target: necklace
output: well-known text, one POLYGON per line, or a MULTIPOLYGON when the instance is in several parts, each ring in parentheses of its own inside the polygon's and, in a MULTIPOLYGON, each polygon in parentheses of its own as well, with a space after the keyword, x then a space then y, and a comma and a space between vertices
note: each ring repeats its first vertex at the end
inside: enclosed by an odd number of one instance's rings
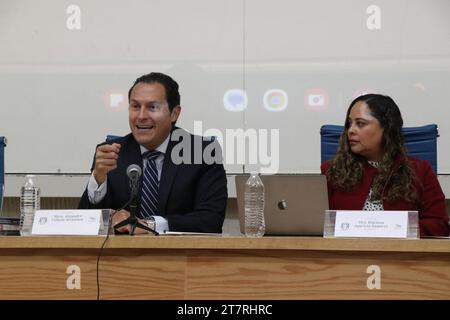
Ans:
POLYGON ((377 168, 379 167, 380 163, 377 161, 368 161, 368 162, 372 167, 377 168))

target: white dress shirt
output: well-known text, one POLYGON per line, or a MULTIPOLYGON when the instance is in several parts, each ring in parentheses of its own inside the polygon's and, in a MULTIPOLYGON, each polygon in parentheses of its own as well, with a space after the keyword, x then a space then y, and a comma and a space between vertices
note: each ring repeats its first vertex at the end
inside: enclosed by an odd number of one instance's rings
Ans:
MULTIPOLYGON (((98 204, 103 200, 106 195, 107 191, 107 179, 99 186, 92 173, 88 183, 88 193, 89 201, 93 204, 98 204)), ((158 173, 158 179, 160 182, 163 163, 170 137, 170 134, 164 142, 155 149, 161 153, 155 160, 156 165, 158 173)), ((168 223, 167 219, 161 216, 153 216, 155 220, 156 228, 157 233, 163 233, 169 230, 168 223)), ((141 154, 143 154, 149 150, 144 147, 140 145, 141 154)), ((143 163, 144 169, 148 164, 148 160, 144 158, 143 163)))

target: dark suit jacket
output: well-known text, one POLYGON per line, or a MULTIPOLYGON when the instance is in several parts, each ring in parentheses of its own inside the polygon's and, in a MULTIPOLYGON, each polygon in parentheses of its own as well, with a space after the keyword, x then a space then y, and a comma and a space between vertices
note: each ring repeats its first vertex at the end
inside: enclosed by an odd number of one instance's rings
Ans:
MULTIPOLYGON (((221 152, 218 142, 204 141, 202 137, 192 135, 183 131, 188 138, 179 142, 170 140, 165 155, 160 179, 158 215, 162 216, 167 219, 170 231, 208 232, 221 233, 225 214, 227 198, 227 182, 224 168, 221 163, 206 164, 202 158, 201 164, 194 164, 194 152, 190 154, 191 163, 176 164, 172 161, 171 152, 175 146, 178 155, 187 155, 180 151, 180 146, 187 147, 201 146, 202 153, 205 148, 218 147, 214 150, 221 152)), ((121 208, 129 201, 130 195, 129 179, 126 174, 127 167, 131 164, 138 164, 142 167, 143 161, 139 145, 131 133, 126 136, 107 142, 121 144, 118 161, 116 169, 107 174, 107 194, 100 204, 94 205, 89 202, 87 188, 83 194, 79 204, 80 209, 106 208, 117 209, 121 208)), ((141 194, 139 190, 138 199, 138 209, 140 206, 141 194)), ((197 157, 201 153, 198 149, 197 157)))

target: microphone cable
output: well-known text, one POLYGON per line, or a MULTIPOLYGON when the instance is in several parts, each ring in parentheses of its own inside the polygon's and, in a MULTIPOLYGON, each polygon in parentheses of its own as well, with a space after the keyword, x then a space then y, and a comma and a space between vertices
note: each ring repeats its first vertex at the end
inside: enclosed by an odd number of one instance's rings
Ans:
POLYGON ((101 256, 104 248, 109 238, 112 226, 112 219, 115 214, 119 211, 123 210, 125 207, 129 205, 130 201, 128 201, 122 208, 115 210, 114 211, 110 213, 109 218, 108 225, 107 234, 98 253, 97 257, 96 266, 96 275, 97 295, 96 300, 100 300, 100 291, 99 270, 99 265, 101 256))

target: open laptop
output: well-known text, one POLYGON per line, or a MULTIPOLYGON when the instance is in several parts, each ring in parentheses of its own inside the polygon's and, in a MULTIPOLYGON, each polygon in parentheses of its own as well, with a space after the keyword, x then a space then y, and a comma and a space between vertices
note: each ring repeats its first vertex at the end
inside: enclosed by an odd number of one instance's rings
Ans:
MULTIPOLYGON (((328 210, 328 197, 326 176, 318 174, 308 174, 306 175, 261 175, 265 190, 265 202, 264 211, 266 228, 265 235, 278 235, 323 236, 325 210, 328 210)), ((245 217, 244 200, 245 184, 250 175, 236 175, 235 178, 240 226, 241 233, 244 233, 244 225, 245 217)))

